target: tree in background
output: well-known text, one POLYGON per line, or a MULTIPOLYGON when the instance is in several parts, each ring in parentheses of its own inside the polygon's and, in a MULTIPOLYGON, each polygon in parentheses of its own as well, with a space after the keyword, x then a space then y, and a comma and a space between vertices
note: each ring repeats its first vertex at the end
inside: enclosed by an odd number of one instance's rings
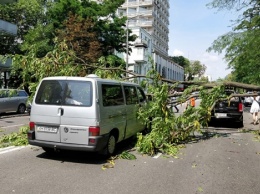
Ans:
POLYGON ((169 58, 173 61, 178 64, 184 68, 185 80, 186 81, 191 81, 195 79, 193 78, 196 78, 204 81, 208 81, 209 80, 205 77, 203 77, 204 74, 206 70, 206 66, 199 61, 198 60, 194 61, 188 61, 190 60, 182 56, 170 56, 169 58))
POLYGON ((228 1, 222 0, 213 0, 208 6, 212 8, 218 8, 219 10, 228 9, 234 9, 237 11, 243 11, 243 14, 235 21, 234 26, 232 32, 223 35, 213 42, 212 46, 207 51, 215 51, 219 53, 225 50, 225 58, 233 72, 232 72, 234 81, 245 83, 254 84, 260 84, 260 67, 259 69, 260 61, 260 1, 258 0, 245 1, 233 0, 228 1))
POLYGON ((193 79, 198 78, 202 77, 202 74, 203 76, 206 70, 206 66, 199 61, 191 61, 189 66, 185 68, 185 80, 190 81, 195 80, 193 79))
POLYGON ((98 39, 98 36, 94 29, 94 23, 91 19, 91 18, 84 19, 79 16, 69 14, 69 18, 64 22, 65 24, 65 29, 61 30, 59 30, 58 37, 58 38, 60 42, 64 40, 66 41, 70 49, 74 50, 77 57, 86 62, 89 63, 97 62, 97 61, 102 55, 101 44, 98 39))
MULTIPOLYGON (((53 25, 55 29, 59 29, 61 30, 65 29, 64 21, 68 20, 69 14, 76 15, 84 19, 91 19, 94 25, 92 29, 97 35, 102 46, 102 55, 107 56, 113 54, 115 50, 118 52, 126 52, 126 30, 125 25, 127 17, 118 17, 116 14, 116 10, 125 2, 124 0, 104 1, 100 4, 92 1, 84 0, 80 1, 76 0, 61 0, 53 4, 48 10, 47 14, 49 19, 53 25)), ((129 42, 134 41, 136 37, 132 35, 129 38, 129 42)))
MULTIPOLYGON (((66 27, 66 22, 69 18, 69 13, 83 19, 91 19, 94 25, 92 29, 97 34, 98 40, 101 44, 102 55, 107 56, 113 54, 115 50, 118 52, 126 52, 126 30, 125 25, 127 17, 116 16, 116 11, 124 2, 124 0, 104 1, 100 4, 93 1, 85 0, 80 1, 76 0, 61 0, 57 1, 37 0, 33 0, 29 1, 25 0, 20 0, 16 3, 0 5, 0 18, 18 25, 18 37, 1 36, 0 38, 1 54, 25 54, 33 48, 37 57, 42 57, 54 48, 54 40, 58 35, 59 30, 64 30, 66 27)), ((135 41, 136 36, 134 35, 129 35, 129 42, 135 41)), ((131 47, 128 51, 131 52, 131 47)))
MULTIPOLYGON (((46 60, 51 58, 51 52, 56 53, 57 49, 65 40, 67 46, 63 46, 63 53, 67 47, 69 52, 73 51, 74 53, 70 59, 69 64, 78 64, 83 71, 74 71, 75 75, 82 75, 93 72, 93 68, 86 65, 87 64, 105 66, 124 67, 124 61, 114 55, 114 51, 121 52, 126 52, 126 30, 125 25, 127 17, 116 16, 116 9, 125 2, 123 0, 105 1, 101 4, 87 0, 77 1, 79 0, 64 0, 54 1, 36 0, 30 1, 32 6, 27 6, 28 2, 24 0, 20 0, 18 4, 22 7, 29 7, 30 11, 26 10, 35 14, 29 15, 20 27, 21 20, 11 21, 18 24, 19 30, 27 26, 27 31, 23 31, 23 36, 19 36, 19 46, 17 46, 19 52, 10 52, 10 48, 6 53, 13 54, 19 54, 22 56, 16 56, 14 62, 15 64, 11 74, 15 75, 23 73, 25 75, 17 76, 27 80, 19 83, 24 83, 37 82, 43 72, 35 68, 29 67, 32 65, 33 57, 40 58, 46 58, 45 65, 51 65, 47 68, 44 68, 48 73, 50 69, 58 70, 59 61, 64 66, 65 61, 58 59, 49 64, 46 60), (34 23, 28 18, 35 19, 34 23), (55 63, 55 69, 51 66, 55 63), (22 69, 27 71, 19 71, 22 69), (102 56, 102 59, 98 59, 102 56)), ((23 18, 23 12, 20 16, 19 7, 16 3, 8 5, 10 10, 13 5, 18 18, 23 18)), ((136 39, 136 35, 130 35, 128 39, 130 43, 136 39)), ((15 42, 9 42, 8 45, 15 45, 15 42)), ((0 10, 6 9, 1 5, 0 10)), ((7 18, 12 16, 7 14, 7 18)), ((52 76, 56 73, 52 71, 52 76)))
POLYGON ((169 56, 170 59, 176 63, 184 68, 190 65, 190 63, 189 59, 186 58, 182 56, 169 56))

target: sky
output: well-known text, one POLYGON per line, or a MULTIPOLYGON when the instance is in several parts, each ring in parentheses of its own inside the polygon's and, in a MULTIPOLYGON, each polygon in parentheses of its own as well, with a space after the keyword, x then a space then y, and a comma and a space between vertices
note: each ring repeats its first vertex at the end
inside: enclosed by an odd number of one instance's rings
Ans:
POLYGON ((215 9, 210 9, 206 7, 207 2, 208 4, 212 0, 170 0, 169 39, 169 56, 183 56, 191 61, 192 60, 198 60, 207 67, 205 74, 210 76, 212 81, 216 80, 219 78, 224 78, 232 71, 228 69, 227 62, 223 59, 224 53, 220 54, 213 52, 208 52, 206 51, 218 37, 232 30, 232 24, 231 20, 234 20, 238 18, 238 13, 226 10, 218 11, 215 9))

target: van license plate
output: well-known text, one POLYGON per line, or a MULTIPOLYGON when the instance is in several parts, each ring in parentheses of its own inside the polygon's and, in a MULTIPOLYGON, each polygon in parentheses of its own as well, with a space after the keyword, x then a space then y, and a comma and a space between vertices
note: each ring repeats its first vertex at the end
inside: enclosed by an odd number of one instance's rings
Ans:
POLYGON ((215 116, 216 118, 227 117, 227 114, 225 113, 215 113, 215 116))
POLYGON ((57 127, 50 127, 42 126, 38 126, 37 129, 38 132, 46 132, 53 133, 57 133, 58 129, 57 127))

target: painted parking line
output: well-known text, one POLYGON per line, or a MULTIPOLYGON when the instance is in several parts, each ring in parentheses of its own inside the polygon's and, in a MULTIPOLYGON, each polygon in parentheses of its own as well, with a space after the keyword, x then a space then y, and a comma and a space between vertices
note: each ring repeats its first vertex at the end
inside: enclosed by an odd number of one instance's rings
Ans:
POLYGON ((18 150, 25 148, 27 146, 17 146, 19 147, 15 146, 9 146, 11 147, 1 148, 0 149, 0 155, 3 154, 18 150))

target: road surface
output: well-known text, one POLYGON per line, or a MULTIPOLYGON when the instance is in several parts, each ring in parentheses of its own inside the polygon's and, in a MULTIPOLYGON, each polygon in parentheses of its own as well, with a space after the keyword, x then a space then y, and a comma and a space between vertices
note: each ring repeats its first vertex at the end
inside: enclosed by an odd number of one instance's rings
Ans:
MULTIPOLYGON (((135 151, 130 151, 137 156, 137 160, 129 160, 117 159, 113 168, 102 170, 102 166, 109 163, 98 155, 76 152, 72 152, 58 153, 52 156, 47 155, 41 148, 31 146, 1 149, 0 154, 0 193, 33 194, 72 194, 134 194, 138 193, 147 194, 195 194, 199 193, 216 194, 257 194, 260 190, 260 142, 255 140, 253 134, 249 132, 245 134, 241 129, 220 127, 222 128, 209 128, 209 136, 203 138, 199 136, 192 142, 186 145, 186 148, 181 149, 178 158, 166 157, 159 155, 152 157, 140 154, 135 151)), ((245 113, 245 128, 251 131, 259 129, 259 125, 257 126, 250 124, 252 119, 250 113, 245 113)), ((128 142, 118 145, 119 152, 129 148, 128 142)))

